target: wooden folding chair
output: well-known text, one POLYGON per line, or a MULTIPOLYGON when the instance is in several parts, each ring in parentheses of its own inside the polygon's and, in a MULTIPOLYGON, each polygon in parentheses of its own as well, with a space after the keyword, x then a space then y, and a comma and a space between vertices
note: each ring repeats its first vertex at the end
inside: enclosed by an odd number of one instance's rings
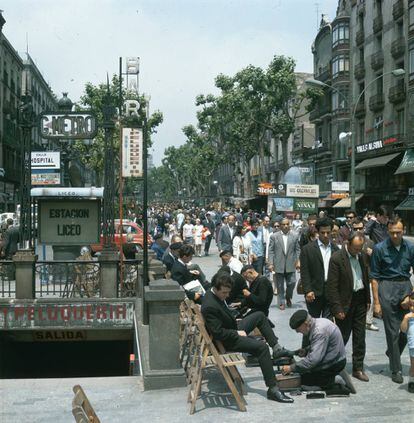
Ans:
POLYGON ((85 393, 79 384, 73 387, 73 391, 75 394, 74 398, 72 402, 72 413, 75 419, 76 423, 100 423, 99 419, 91 405, 85 393))
POLYGON ((238 371, 235 372, 229 368, 235 368, 237 365, 246 363, 240 353, 219 353, 216 347, 206 329, 200 310, 196 304, 192 304, 191 307, 196 317, 195 321, 197 329, 197 336, 195 338, 198 345, 198 349, 199 353, 192 365, 192 374, 188 400, 191 404, 190 409, 190 414, 194 413, 197 399, 200 395, 203 376, 203 370, 210 367, 217 367, 221 373, 235 400, 240 411, 246 411, 246 402, 243 396, 242 387, 243 381, 238 371), (237 388, 234 381, 236 375, 240 376, 240 385, 241 393, 237 388))

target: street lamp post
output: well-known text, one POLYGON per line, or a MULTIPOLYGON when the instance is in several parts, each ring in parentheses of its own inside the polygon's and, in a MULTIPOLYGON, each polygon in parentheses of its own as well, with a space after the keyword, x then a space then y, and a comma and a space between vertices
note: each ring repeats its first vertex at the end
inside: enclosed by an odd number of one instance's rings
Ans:
POLYGON ((103 219, 103 224, 104 248, 111 251, 114 247, 114 240, 115 228, 114 217, 115 187, 114 153, 113 138, 113 134, 115 126, 114 119, 116 109, 112 101, 109 89, 109 81, 107 87, 107 92, 104 97, 102 109, 103 115, 103 121, 102 126, 104 130, 104 143, 105 147, 104 164, 104 196, 103 219))
MULTIPOLYGON (((70 183, 69 172, 69 153, 68 149, 69 145, 69 140, 64 139, 60 139, 61 149, 61 153, 63 164, 63 186, 69 187, 70 183)), ((68 95, 67 91, 62 93, 63 97, 57 103, 59 111, 63 113, 70 113, 73 107, 73 103, 69 97, 68 99, 68 95)))
MULTIPOLYGON (((388 75, 392 75, 396 77, 405 75, 405 70, 400 68, 384 73, 378 76, 369 82, 361 92, 358 97, 353 107, 351 117, 351 131, 347 133, 343 133, 339 134, 339 140, 342 141, 350 138, 351 142, 351 166, 350 173, 351 171, 350 186, 351 209, 355 210, 356 203, 355 188, 355 160, 356 156, 355 147, 356 142, 355 123, 355 116, 357 107, 361 99, 365 93, 368 87, 370 87, 376 81, 384 76, 388 75)), ((346 100, 346 97, 336 88, 330 85, 314 79, 309 79, 304 82, 310 85, 321 86, 325 86, 334 90, 344 97, 346 100)))
POLYGON ((34 114, 31 97, 27 92, 22 98, 22 103, 20 107, 19 122, 22 132, 23 138, 21 144, 21 171, 19 197, 20 205, 20 220, 19 225, 20 247, 22 249, 32 249, 32 232, 31 199, 30 195, 31 185, 31 135, 34 124, 34 114))

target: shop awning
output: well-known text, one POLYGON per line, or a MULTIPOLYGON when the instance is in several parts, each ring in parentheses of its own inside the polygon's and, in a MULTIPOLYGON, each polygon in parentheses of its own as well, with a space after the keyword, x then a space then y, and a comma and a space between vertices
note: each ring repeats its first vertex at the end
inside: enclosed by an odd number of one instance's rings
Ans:
POLYGON ((392 160, 397 157, 400 153, 393 153, 395 154, 391 154, 383 156, 367 159, 358 164, 355 168, 357 170, 361 170, 375 167, 382 166, 387 164, 392 160))
MULTIPOLYGON (((351 197, 347 197, 349 198, 344 198, 342 199, 337 203, 333 205, 333 208, 348 208, 348 210, 351 206, 351 197)), ((364 194, 358 194, 355 196, 355 200, 356 202, 358 201, 362 198, 364 194)))
POLYGON ((412 195, 409 196, 394 209, 396 210, 414 210, 414 196, 412 195))
POLYGON ((414 149, 407 149, 405 153, 403 158, 395 174, 400 174, 405 173, 414 172, 414 149))

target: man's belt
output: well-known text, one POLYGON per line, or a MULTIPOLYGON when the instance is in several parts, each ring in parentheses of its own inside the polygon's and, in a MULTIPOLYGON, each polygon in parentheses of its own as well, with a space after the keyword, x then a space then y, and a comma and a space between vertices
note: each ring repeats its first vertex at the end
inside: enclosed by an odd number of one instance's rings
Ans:
POLYGON ((405 282, 410 280, 409 278, 405 277, 406 278, 400 277, 395 277, 397 278, 382 279, 380 280, 386 281, 401 282, 405 282))

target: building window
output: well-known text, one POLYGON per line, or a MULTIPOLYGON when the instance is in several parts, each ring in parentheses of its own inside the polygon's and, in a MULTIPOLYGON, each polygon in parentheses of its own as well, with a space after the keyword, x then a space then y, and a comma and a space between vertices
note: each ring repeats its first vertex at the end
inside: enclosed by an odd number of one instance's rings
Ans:
POLYGON ((405 133, 405 110, 403 109, 396 111, 396 122, 397 134, 401 135, 402 137, 405 133))
POLYGON ((373 124, 375 136, 375 140, 382 140, 383 136, 383 116, 381 115, 377 116, 376 116, 374 120, 374 126, 373 124))
POLYGON ((341 43, 348 42, 349 40, 349 27, 348 23, 342 22, 336 25, 333 30, 333 42, 332 46, 334 47, 341 43))
POLYGON ((410 6, 409 11, 409 24, 410 30, 413 29, 414 29, 414 4, 413 2, 410 6))
POLYGON ((409 52, 409 66, 410 80, 413 80, 414 78, 414 48, 410 48, 412 49, 409 52))
POLYGON ((334 57, 332 61, 332 75, 334 79, 336 77, 341 73, 349 72, 349 57, 344 55, 339 55, 335 57, 334 57))
POLYGON ((348 107, 348 100, 349 102, 348 95, 348 90, 340 89, 337 91, 333 91, 332 94, 332 111, 337 111, 341 110, 342 111, 347 109, 348 107))
POLYGON ((364 120, 360 120, 358 124, 358 144, 363 144, 365 140, 365 124, 364 120))

